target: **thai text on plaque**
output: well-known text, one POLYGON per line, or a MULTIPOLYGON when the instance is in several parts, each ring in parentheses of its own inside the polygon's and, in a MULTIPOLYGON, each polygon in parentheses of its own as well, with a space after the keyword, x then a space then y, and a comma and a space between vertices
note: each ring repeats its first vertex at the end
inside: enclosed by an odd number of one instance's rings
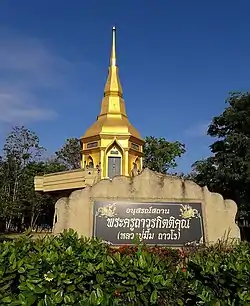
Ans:
POLYGON ((119 202, 94 202, 94 219, 93 236, 100 238, 114 245, 133 244, 138 238, 146 244, 157 245, 182 246, 188 244, 199 244, 204 242, 202 211, 201 203, 141 203, 119 202))

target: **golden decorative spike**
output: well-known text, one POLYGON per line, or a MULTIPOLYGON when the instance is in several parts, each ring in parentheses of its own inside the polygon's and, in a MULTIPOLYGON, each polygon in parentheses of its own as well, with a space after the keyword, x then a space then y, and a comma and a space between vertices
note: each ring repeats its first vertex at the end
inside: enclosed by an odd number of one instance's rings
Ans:
POLYGON ((104 91, 104 96, 109 96, 109 95, 122 97, 123 95, 122 87, 120 81, 118 73, 117 61, 116 54, 116 29, 114 26, 112 29, 112 45, 110 61, 109 71, 107 80, 104 91))
POLYGON ((112 48, 110 62, 110 66, 116 66, 116 29, 114 26, 112 29, 112 48))

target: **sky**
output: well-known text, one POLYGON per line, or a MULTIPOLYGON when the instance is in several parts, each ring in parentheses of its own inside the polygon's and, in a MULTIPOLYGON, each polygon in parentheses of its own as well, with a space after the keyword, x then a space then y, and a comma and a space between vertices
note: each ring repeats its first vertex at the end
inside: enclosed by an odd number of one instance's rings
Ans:
POLYGON ((130 0, 124 1, 102 0, 45 0, 41 1, 27 0, 1 0, 0 15, 0 148, 7 134, 14 125, 24 125, 38 135, 41 143, 47 150, 48 156, 60 148, 68 137, 80 137, 95 120, 99 113, 108 69, 111 45, 111 35, 112 25, 117 27, 117 58, 127 111, 130 120, 143 136, 163 137, 170 141, 180 141, 186 145, 186 153, 178 161, 178 171, 189 172, 193 162, 210 155, 209 145, 214 141, 206 135, 206 130, 213 117, 219 115, 226 106, 225 101, 230 91, 249 91, 250 83, 249 75, 250 61, 250 21, 249 16, 250 0, 188 0, 130 0))

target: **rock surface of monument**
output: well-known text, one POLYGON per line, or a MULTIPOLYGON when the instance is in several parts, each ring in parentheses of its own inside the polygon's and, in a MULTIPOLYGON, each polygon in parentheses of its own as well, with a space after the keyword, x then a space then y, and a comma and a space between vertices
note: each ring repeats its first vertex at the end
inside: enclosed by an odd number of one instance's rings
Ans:
MULTIPOLYGON (((224 200, 220 194, 210 192, 206 187, 203 188, 191 181, 185 181, 176 177, 159 174, 147 169, 140 174, 132 178, 123 176, 116 177, 112 180, 102 180, 94 185, 81 190, 73 191, 69 197, 65 197, 58 200, 55 207, 55 220, 53 228, 54 233, 57 234, 66 229, 72 228, 82 236, 93 237, 95 230, 94 224, 96 216, 94 209, 95 203, 103 203, 106 205, 101 208, 107 225, 106 231, 115 232, 120 237, 116 237, 116 244, 121 244, 128 243, 134 239, 133 235, 127 236, 122 235, 123 232, 130 233, 140 233, 144 232, 150 228, 151 235, 156 231, 156 224, 152 221, 145 222, 139 221, 139 217, 132 213, 133 204, 141 213, 144 205, 154 207, 154 204, 162 204, 167 214, 163 217, 162 212, 156 209, 153 219, 160 220, 159 224, 162 233, 170 233, 162 236, 159 230, 155 234, 159 236, 152 240, 153 244, 160 244, 159 237, 163 245, 184 245, 178 242, 184 232, 187 241, 185 243, 192 243, 192 237, 196 235, 200 231, 201 235, 199 243, 214 243, 223 238, 240 239, 240 234, 239 229, 235 222, 235 218, 237 210, 237 206, 235 202, 231 200, 224 200), (200 205, 201 209, 200 214, 202 230, 197 227, 192 230, 189 238, 188 230, 191 228, 191 221, 188 228, 188 223, 181 220, 190 220, 194 217, 198 209, 193 209, 195 204, 200 205), (128 214, 125 219, 118 215, 112 214, 111 206, 117 203, 126 207, 128 214), (175 204, 188 210, 181 216, 173 216, 169 210, 170 203, 173 208, 175 204), (131 228, 131 223, 133 218, 138 221, 138 225, 131 228), (118 222, 116 226, 114 222, 112 227, 112 218, 118 222), (106 211, 106 217, 104 208, 109 207, 106 211), (140 203, 140 208, 138 208, 138 203, 140 203)), ((152 220, 149 216, 149 211, 144 211, 140 217, 144 220, 152 220)), ((105 228, 101 238, 105 240, 105 228)), ((146 237, 147 243, 151 242, 148 235, 146 237)), ((154 208, 150 208, 151 215, 154 208)))

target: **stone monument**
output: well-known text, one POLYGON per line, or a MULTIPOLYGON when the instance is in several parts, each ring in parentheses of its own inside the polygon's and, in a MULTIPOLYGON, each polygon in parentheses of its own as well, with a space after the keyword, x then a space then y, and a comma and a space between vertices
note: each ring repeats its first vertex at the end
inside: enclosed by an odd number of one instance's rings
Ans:
POLYGON ((112 28, 112 48, 108 76, 104 91, 100 114, 94 123, 81 138, 82 150, 81 169, 35 177, 35 190, 39 192, 60 193, 60 198, 55 205, 53 233, 57 234, 66 229, 72 228, 82 235, 88 237, 98 237, 115 245, 130 244, 138 237, 147 244, 156 245, 180 246, 192 243, 214 243, 223 238, 240 239, 240 230, 235 222, 237 207, 236 203, 230 200, 224 200, 221 195, 209 192, 206 187, 201 187, 191 181, 185 181, 179 178, 153 172, 148 169, 143 170, 143 148, 144 142, 139 133, 129 121, 126 113, 122 89, 118 73, 116 53, 116 29, 112 28))

